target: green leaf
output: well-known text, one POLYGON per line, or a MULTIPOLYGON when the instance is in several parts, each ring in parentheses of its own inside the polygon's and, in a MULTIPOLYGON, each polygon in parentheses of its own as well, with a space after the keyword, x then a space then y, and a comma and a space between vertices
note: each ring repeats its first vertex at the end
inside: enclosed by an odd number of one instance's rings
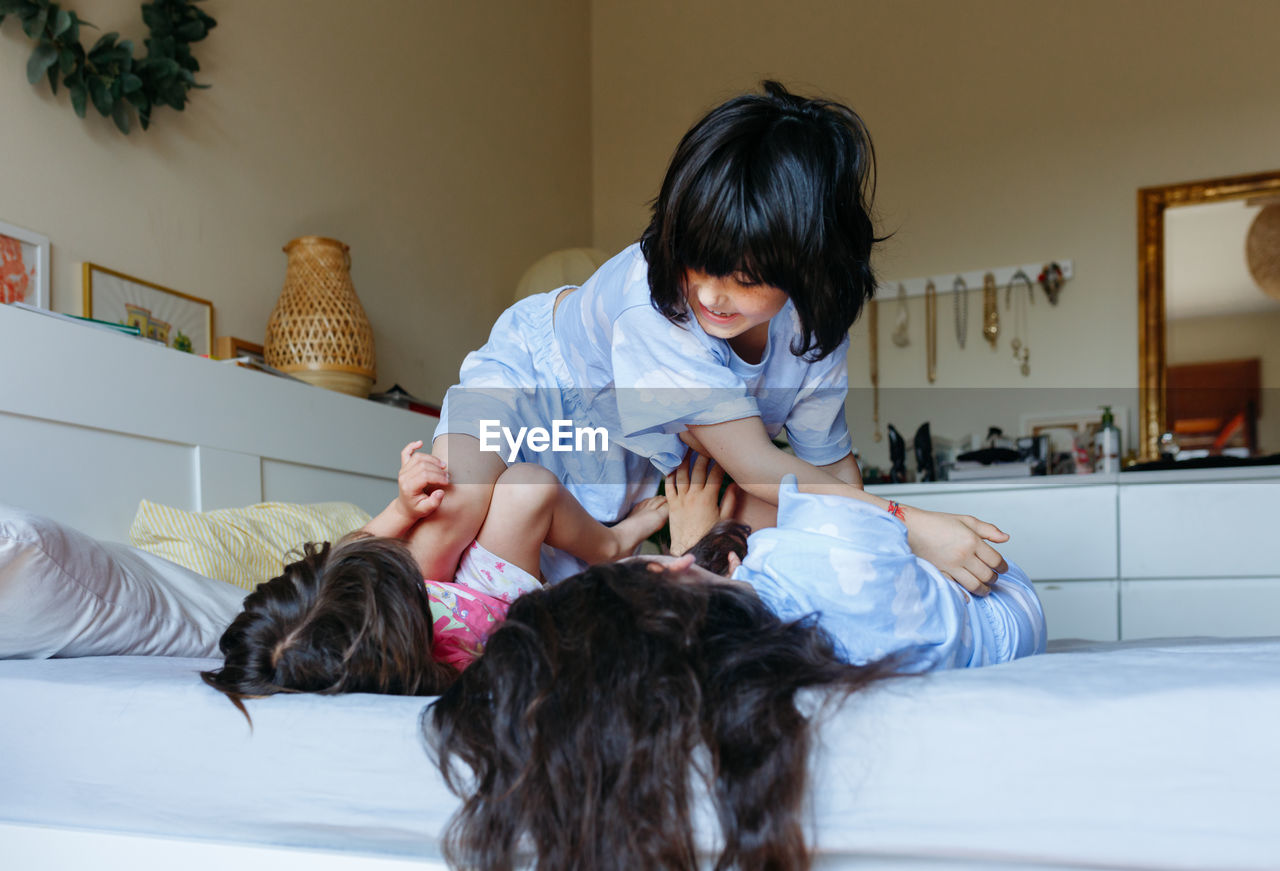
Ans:
POLYGON ((48 11, 48 7, 41 7, 36 15, 24 19, 23 24, 23 30, 29 38, 36 39, 40 37, 44 30, 47 22, 48 11))
POLYGON ((29 58, 27 66, 27 75, 29 83, 35 85, 46 72, 58 59, 58 51, 52 43, 46 40, 42 40, 37 45, 29 58))
POLYGON ((75 85, 70 87, 70 96, 73 109, 80 118, 85 118, 86 114, 87 90, 84 85, 75 85))
POLYGON ((24 4, 24 0, 0 0, 0 19, 5 15, 19 13, 24 4))
POLYGON ((64 47, 59 50, 59 70, 64 77, 69 74, 74 70, 76 63, 76 57, 74 52, 69 48, 64 47))
POLYGON ((110 115, 112 110, 112 99, 107 85, 102 76, 93 75, 88 78, 88 85, 89 95, 97 111, 104 116, 110 115))
POLYGON ((56 13, 52 30, 52 37, 56 39, 65 33, 71 28, 74 18, 73 14, 63 9, 59 9, 56 13))
POLYGON ((56 95, 58 89, 59 73, 56 65, 51 65, 46 72, 52 94, 56 95))
POLYGON ((118 32, 108 32, 100 37, 89 51, 89 54, 96 54, 101 50, 109 47, 114 44, 119 35, 118 32))
POLYGON ((130 132, 130 122, 126 103, 122 101, 116 103, 112 112, 112 118, 116 126, 122 133, 127 134, 130 132))

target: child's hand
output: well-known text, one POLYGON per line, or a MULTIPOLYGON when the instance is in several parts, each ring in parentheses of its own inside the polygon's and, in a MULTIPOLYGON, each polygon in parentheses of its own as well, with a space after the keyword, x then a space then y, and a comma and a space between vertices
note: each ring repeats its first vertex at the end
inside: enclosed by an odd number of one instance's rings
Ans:
POLYGON ((431 454, 417 452, 425 444, 419 440, 406 445, 401 454, 401 465, 398 476, 399 492, 398 499, 402 509, 408 517, 416 520, 433 513, 440 505, 444 495, 444 488, 449 482, 448 472, 443 461, 431 454))
POLYGON ((1006 571, 1008 566, 1003 558, 987 541, 1004 542, 1009 540, 1009 536, 995 526, 968 515, 958 515, 904 507, 906 513, 905 523, 908 529, 908 542, 915 554, 933 564, 946 576, 958 583, 971 594, 986 596, 998 572, 1006 571))
POLYGON ((667 476, 665 484, 671 535, 671 554, 680 556, 699 541, 719 520, 731 517, 736 503, 737 487, 731 484, 722 503, 719 498, 724 472, 719 464, 711 465, 706 455, 698 454, 696 460, 690 460, 694 453, 690 450, 680 465, 667 476))

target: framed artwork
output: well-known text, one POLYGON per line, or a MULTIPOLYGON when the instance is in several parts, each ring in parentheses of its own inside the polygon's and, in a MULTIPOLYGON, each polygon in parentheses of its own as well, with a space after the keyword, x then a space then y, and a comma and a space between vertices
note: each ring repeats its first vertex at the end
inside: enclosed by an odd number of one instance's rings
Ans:
POLYGON ((160 342, 170 347, 199 355, 209 355, 213 347, 213 307, 211 302, 91 263, 83 263, 83 303, 85 316, 98 320, 138 327, 141 336, 160 342))
MULTIPOLYGON (((1021 431, 1033 436, 1045 435, 1049 437, 1051 454, 1070 451, 1076 441, 1092 451, 1094 437, 1102 425, 1102 412, 1100 408, 1085 411, 1043 415, 1037 414, 1022 416, 1020 420, 1021 431)), ((1127 445, 1127 408, 1113 405, 1114 423, 1119 431, 1122 445, 1127 445)))
POLYGON ((264 362, 264 351, 262 345, 234 337, 228 336, 217 336, 214 341, 213 355, 216 359, 223 360, 242 358, 247 358, 251 361, 260 364, 264 362))
POLYGON ((44 309, 50 309, 49 259, 50 255, 50 242, 49 237, 0 221, 0 303, 23 303, 44 309))

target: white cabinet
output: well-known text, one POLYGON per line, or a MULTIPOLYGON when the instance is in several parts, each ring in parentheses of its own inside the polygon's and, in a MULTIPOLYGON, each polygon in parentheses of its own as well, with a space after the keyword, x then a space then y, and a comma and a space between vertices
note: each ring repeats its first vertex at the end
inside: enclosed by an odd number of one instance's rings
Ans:
POLYGON ((1186 578, 1164 580, 1146 579, 1121 581, 1121 637, 1126 638, 1164 637, 1198 635, 1246 637, 1251 636, 1280 636, 1280 576, 1268 578, 1186 578))
POLYGON ((1002 554, 1022 566, 1033 578, 1045 580, 1080 579, 1113 579, 1117 577, 1117 518, 1114 486, 1078 486, 1047 489, 1010 489, 912 495, 901 500, 916 507, 959 514, 970 514, 994 524, 1010 535, 1010 541, 997 547, 1002 554))
POLYGON ((1035 582, 1034 586, 1045 610, 1048 635, 1049 639, 1073 638, 1100 641, 1117 641, 1120 636, 1120 583, 1115 580, 1083 580, 1035 582))
POLYGON ((1126 537, 1121 552, 1121 577, 1129 578, 1280 576, 1280 478, 1216 482, 1133 484, 1119 488, 1120 527, 1126 537))
POLYGON ((870 487, 869 491, 922 508, 972 515, 994 523, 1012 535, 1010 543, 997 547, 1031 575, 1045 608, 1049 637, 1107 640, 1196 635, 1232 637, 1280 634, 1280 466, 1239 469, 1124 473, 1112 475, 870 487))

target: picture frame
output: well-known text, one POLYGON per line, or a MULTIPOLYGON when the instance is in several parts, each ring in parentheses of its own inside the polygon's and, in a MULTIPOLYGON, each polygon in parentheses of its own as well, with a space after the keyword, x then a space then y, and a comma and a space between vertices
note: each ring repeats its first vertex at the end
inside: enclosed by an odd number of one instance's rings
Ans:
POLYGON ((47 310, 51 309, 49 272, 50 266, 50 239, 46 236, 0 220, 0 303, 18 302, 47 310))
MULTIPOLYGON (((1069 451, 1075 442, 1092 447, 1094 437, 1102 425, 1102 412, 1100 408, 1073 412, 1023 415, 1020 419, 1020 431, 1032 436, 1044 435, 1049 437, 1051 455, 1069 451)), ((1112 406, 1114 424, 1120 433, 1121 444, 1128 444, 1128 409, 1121 406, 1112 406)))
POLYGON ((217 336, 214 341, 212 356, 217 359, 224 360, 248 357, 255 363, 261 364, 265 362, 263 345, 246 340, 230 336, 217 336))
POLYGON ((211 355, 213 348, 214 309, 210 301, 86 261, 83 265, 83 307, 85 316, 96 320, 138 326, 142 336, 177 349, 204 356, 211 355))

